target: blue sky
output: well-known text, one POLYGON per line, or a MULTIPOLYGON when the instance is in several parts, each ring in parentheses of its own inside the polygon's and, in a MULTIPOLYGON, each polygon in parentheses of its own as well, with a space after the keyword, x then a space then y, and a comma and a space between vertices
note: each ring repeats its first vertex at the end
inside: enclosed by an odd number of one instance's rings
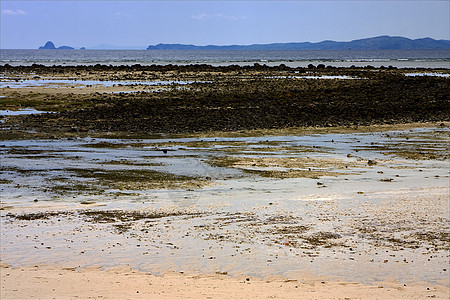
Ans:
POLYGON ((0 40, 0 48, 9 49, 36 49, 50 39, 56 46, 67 45, 77 47, 93 47, 102 44, 145 47, 151 44, 166 43, 179 43, 201 45, 215 44, 219 45, 309 41, 314 42, 325 40, 350 41, 356 39, 384 35, 403 36, 411 38, 431 37, 437 39, 450 39, 450 0, 434 0, 420 1, 396 0, 344 1, 335 0, 325 1, 205 1, 56 1, 24 1, 0 0, 1 19, 0 40))

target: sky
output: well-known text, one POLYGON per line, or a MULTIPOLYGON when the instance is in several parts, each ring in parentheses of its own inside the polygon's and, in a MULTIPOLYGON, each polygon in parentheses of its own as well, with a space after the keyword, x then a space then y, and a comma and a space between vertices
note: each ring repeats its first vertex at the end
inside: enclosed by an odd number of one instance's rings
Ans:
POLYGON ((320 0, 260 1, 238 1, 234 0, 222 1, 143 1, 89 1, 85 0, 69 1, 60 0, 46 1, 30 0, 26 1, 0 0, 0 49, 36 49, 51 40, 57 47, 64 45, 91 48, 101 45, 113 45, 131 48, 139 47, 144 49, 149 45, 161 43, 175 43, 201 45, 240 45, 293 42, 317 42, 325 40, 346 41, 383 35, 402 36, 414 39, 426 37, 437 39, 450 39, 450 0, 354 0, 346 1, 334 0, 324 1, 320 0))

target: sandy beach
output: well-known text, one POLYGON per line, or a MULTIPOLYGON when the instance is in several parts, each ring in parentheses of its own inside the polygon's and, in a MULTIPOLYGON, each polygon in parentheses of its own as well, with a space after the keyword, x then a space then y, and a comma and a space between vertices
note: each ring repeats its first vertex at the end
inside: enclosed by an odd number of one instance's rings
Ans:
POLYGON ((270 299, 446 299, 450 296, 449 261, 449 152, 448 77, 410 78, 404 75, 412 70, 354 69, 292 70, 288 68, 183 66, 147 67, 2 67, 0 153, 1 299, 270 299), (359 100, 357 92, 370 91, 361 110, 348 111, 359 100), (316 112, 322 110, 326 115, 315 117, 316 112), (387 89, 384 84, 390 81, 395 83, 387 89))
POLYGON ((299 280, 280 278, 265 280, 250 278, 232 278, 222 275, 191 275, 175 273, 158 276, 134 271, 126 267, 118 267, 106 270, 100 270, 95 267, 78 270, 69 270, 65 268, 32 267, 16 269, 7 268, 3 266, 1 270, 2 274, 2 284, 1 293, 2 299, 28 299, 32 298, 47 299, 96 299, 100 298, 105 299, 430 299, 448 299, 448 289, 442 286, 430 285, 419 283, 408 285, 401 284, 397 282, 381 282, 376 285, 366 285, 355 282, 341 282, 329 281, 323 278, 306 278, 299 280))

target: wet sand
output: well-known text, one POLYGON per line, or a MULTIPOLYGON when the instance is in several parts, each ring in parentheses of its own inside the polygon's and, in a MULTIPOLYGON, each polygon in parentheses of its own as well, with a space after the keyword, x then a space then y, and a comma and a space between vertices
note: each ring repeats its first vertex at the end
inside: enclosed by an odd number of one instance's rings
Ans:
MULTIPOLYGON (((34 298, 209 298, 356 299, 447 299, 450 294, 448 262, 450 245, 449 234, 448 144, 450 135, 446 118, 426 123, 388 124, 315 127, 287 127, 232 131, 204 131, 187 133, 102 131, 100 126, 84 131, 46 126, 28 130, 34 119, 20 116, 6 116, 2 123, 0 174, 1 202, 1 299, 34 298)), ((59 117, 66 124, 73 102, 64 100, 75 88, 67 87, 59 88, 38 87, 39 98, 60 99, 49 106, 64 108, 67 112, 59 117)), ((20 87, 16 95, 8 88, 4 95, 22 97, 38 90, 20 87)), ((87 97, 102 98, 85 86, 86 95, 76 100, 86 104, 87 97)), ((18 108, 10 98, 0 109, 18 108)), ((173 79, 169 72, 157 80, 173 79)), ((38 102, 34 109, 43 109, 44 102, 38 102)), ((200 76, 181 80, 206 80, 200 76)), ((52 116, 45 116, 45 122, 52 122, 52 116)), ((93 72, 91 80, 100 74, 93 72)))

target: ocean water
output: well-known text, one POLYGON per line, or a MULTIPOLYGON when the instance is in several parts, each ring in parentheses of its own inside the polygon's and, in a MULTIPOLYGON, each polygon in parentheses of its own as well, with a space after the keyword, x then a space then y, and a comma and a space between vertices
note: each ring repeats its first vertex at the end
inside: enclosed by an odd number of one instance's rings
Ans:
POLYGON ((180 65, 191 64, 229 65, 233 64, 244 65, 250 65, 257 63, 273 66, 283 64, 293 67, 305 67, 312 63, 316 65, 321 63, 337 67, 362 66, 370 65, 375 67, 386 66, 392 66, 402 68, 441 68, 450 69, 450 49, 446 50, 310 50, 304 51, 282 50, 278 51, 268 50, 259 51, 241 50, 202 50, 198 51, 184 50, 28 50, 0 49, 0 64, 21 65, 41 64, 46 65, 91 65, 95 64, 118 65, 131 65, 135 64, 148 65, 159 65, 176 64, 180 65))

